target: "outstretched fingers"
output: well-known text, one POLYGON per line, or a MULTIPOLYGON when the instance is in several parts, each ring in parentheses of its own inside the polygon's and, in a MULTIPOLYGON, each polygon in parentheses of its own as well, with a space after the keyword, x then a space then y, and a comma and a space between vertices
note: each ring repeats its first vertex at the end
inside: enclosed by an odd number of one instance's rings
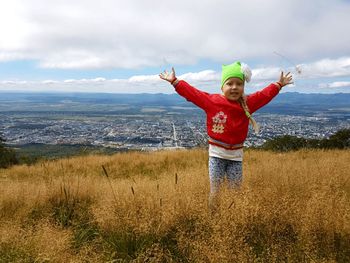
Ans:
POLYGON ((169 74, 166 69, 165 71, 164 69, 164 72, 160 73, 159 76, 161 79, 167 80, 167 78, 169 74))
POLYGON ((165 70, 159 74, 159 77, 162 79, 167 81, 171 83, 176 79, 175 72, 175 70, 173 66, 170 72, 169 72, 166 70, 165 70))
POLYGON ((288 72, 288 73, 284 75, 284 72, 282 71, 281 70, 279 83, 281 83, 283 87, 284 86, 289 84, 293 84, 292 77, 292 76, 291 72, 288 72))
POLYGON ((289 72, 285 75, 286 83, 289 84, 293 84, 292 77, 291 73, 289 72))

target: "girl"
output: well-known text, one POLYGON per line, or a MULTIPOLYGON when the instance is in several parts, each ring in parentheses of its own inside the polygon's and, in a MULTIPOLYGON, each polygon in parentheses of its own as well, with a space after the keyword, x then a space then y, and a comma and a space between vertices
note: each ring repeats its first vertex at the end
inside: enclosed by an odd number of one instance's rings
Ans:
POLYGON ((169 82, 173 85, 177 93, 204 110, 207 116, 207 130, 209 146, 209 167, 210 189, 211 196, 218 192, 219 188, 225 179, 231 187, 239 187, 242 180, 242 172, 243 144, 247 136, 249 123, 250 122, 257 133, 259 128, 252 116, 253 113, 268 103, 277 95, 283 86, 293 83, 292 76, 289 71, 285 76, 282 71, 278 81, 269 85, 260 91, 247 96, 244 93, 245 82, 249 82, 251 78, 251 71, 248 66, 239 62, 236 62, 229 65, 222 65, 222 71, 221 88, 222 94, 209 94, 199 90, 182 80, 177 80, 173 67, 171 72, 164 71, 164 73, 159 74, 160 78, 169 82))

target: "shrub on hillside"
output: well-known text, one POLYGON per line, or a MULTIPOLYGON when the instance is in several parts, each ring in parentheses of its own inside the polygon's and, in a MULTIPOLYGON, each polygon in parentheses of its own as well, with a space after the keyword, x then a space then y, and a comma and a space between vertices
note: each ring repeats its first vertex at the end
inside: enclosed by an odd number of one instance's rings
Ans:
POLYGON ((6 168, 14 164, 17 164, 18 162, 15 151, 4 146, 4 144, 3 144, 5 140, 4 139, 0 137, 0 168, 6 168))
POLYGON ((322 139, 307 139, 289 135, 282 136, 268 140, 260 147, 265 150, 270 150, 274 151, 283 152, 294 150, 298 150, 303 148, 314 149, 345 149, 350 148, 350 129, 342 129, 332 135, 328 138, 322 139))
POLYGON ((327 148, 334 149, 334 148, 338 149, 342 149, 349 148, 350 146, 350 129, 343 129, 341 130, 340 130, 336 133, 335 134, 330 136, 329 139, 324 139, 321 144, 322 148, 327 148))
POLYGON ((306 146, 306 139, 288 135, 284 135, 286 136, 283 136, 268 140, 262 145, 263 150, 268 150, 284 152, 293 150, 297 150, 306 146))

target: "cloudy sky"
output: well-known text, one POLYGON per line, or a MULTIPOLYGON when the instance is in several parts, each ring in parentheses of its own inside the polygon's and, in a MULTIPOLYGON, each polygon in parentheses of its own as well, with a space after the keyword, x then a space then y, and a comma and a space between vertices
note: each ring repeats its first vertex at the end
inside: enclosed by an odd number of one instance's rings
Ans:
POLYGON ((175 1, 153 0, 69 0, 0 0, 0 91, 69 91, 131 93, 149 92, 154 93, 174 93, 173 88, 158 77, 159 72, 174 66, 178 76, 203 90, 214 93, 219 92, 221 65, 239 60, 248 64, 253 70, 252 82, 248 83, 246 87, 247 93, 257 90, 272 81, 277 81, 280 70, 291 71, 294 75, 295 83, 283 90, 310 93, 321 93, 350 92, 350 1, 346 0, 248 0, 179 0, 175 1))

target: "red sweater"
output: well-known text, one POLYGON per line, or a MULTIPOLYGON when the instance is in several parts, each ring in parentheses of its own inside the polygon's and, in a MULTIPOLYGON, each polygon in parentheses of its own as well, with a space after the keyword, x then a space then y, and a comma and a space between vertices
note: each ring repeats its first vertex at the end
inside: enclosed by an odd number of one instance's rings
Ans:
MULTIPOLYGON (((175 88, 176 92, 205 111, 207 116, 207 132, 210 138, 225 144, 231 145, 242 144, 246 139, 248 132, 249 120, 245 114, 244 110, 238 102, 228 100, 224 95, 218 94, 210 94, 199 90, 182 80, 180 80, 175 88)), ((279 87, 275 84, 271 84, 260 91, 259 91, 247 96, 247 105, 251 114, 253 113, 271 101, 279 92, 279 87)))

